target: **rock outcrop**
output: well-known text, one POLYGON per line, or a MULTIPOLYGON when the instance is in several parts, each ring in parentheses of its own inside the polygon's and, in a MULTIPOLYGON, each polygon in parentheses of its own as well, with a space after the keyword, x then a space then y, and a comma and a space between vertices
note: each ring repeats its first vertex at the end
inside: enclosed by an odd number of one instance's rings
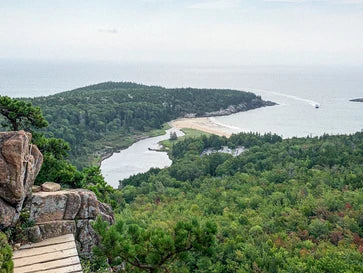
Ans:
POLYGON ((18 131, 14 132, 0 132, 0 214, 0 223, 2 227, 6 227, 14 225, 19 218, 19 214, 22 208, 25 198, 31 194, 31 188, 43 162, 43 157, 42 155, 36 146, 31 144, 31 134, 23 131, 18 131))
POLYGON ((243 103, 235 105, 231 105, 224 109, 221 109, 217 111, 202 113, 204 114, 191 113, 185 114, 184 117, 187 118, 206 117, 223 116, 232 114, 262 107, 278 105, 275 102, 267 101, 262 100, 258 98, 256 98, 247 103, 243 103))
POLYGON ((60 184, 52 182, 46 182, 41 185, 41 190, 45 191, 46 192, 52 192, 59 191, 61 188, 60 184))
POLYGON ((272 106, 276 105, 276 103, 269 101, 265 101, 258 99, 254 99, 249 103, 243 103, 236 105, 231 105, 225 109, 222 109, 218 111, 210 112, 206 113, 203 115, 204 117, 223 116, 246 111, 253 109, 259 108, 261 107, 272 106))
POLYGON ((104 220, 112 224, 114 221, 113 213, 111 207, 98 201, 96 196, 93 192, 83 189, 73 189, 71 190, 64 190, 52 192, 42 192, 33 193, 30 210, 30 218, 35 222, 35 226, 29 229, 29 239, 33 242, 38 242, 50 238, 70 233, 74 234, 78 244, 80 254, 87 255, 91 253, 91 249, 97 242, 97 235, 90 224, 99 216, 104 220))
POLYGON ((100 202, 92 191, 81 189, 60 190, 61 186, 57 183, 47 182, 40 186, 34 186, 34 182, 43 162, 43 156, 36 146, 31 144, 31 134, 23 131, 16 132, 0 132, 0 229, 16 225, 23 206, 26 202, 26 208, 30 210, 30 220, 34 221, 35 225, 27 230, 28 239, 33 242, 37 242, 50 238, 66 234, 73 233, 75 236, 80 254, 89 255, 93 246, 98 243, 98 238, 91 224, 99 215, 104 220, 110 223, 114 222, 113 212, 110 206, 100 202))

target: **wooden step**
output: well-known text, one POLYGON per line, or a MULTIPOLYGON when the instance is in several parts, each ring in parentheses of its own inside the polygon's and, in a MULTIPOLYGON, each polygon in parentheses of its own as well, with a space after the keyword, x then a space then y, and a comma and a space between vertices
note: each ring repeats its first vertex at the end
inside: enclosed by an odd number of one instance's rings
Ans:
POLYGON ((20 249, 20 250, 15 252, 13 255, 13 260, 21 258, 30 257, 37 255, 51 253, 58 251, 77 248, 74 242, 65 242, 67 243, 63 243, 52 245, 50 245, 42 247, 38 247, 36 253, 35 253, 33 248, 20 249))
POLYGON ((52 245, 62 243, 75 241, 74 236, 73 234, 67 234, 65 235, 64 235, 48 239, 42 241, 38 243, 35 243, 23 245, 22 244, 21 249, 30 248, 34 248, 42 246, 52 245))
POLYGON ((48 273, 59 273, 82 272, 81 266, 73 234, 69 234, 67 235, 61 236, 45 240, 39 243, 25 245, 13 253, 14 269, 14 273, 33 273, 37 272, 48 273))

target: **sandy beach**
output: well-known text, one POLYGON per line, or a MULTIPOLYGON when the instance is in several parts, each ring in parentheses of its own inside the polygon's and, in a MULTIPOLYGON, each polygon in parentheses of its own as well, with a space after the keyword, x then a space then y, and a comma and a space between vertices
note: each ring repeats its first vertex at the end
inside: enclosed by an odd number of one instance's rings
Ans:
POLYGON ((217 123, 212 118, 206 117, 202 117, 204 118, 184 118, 175 120, 170 122, 171 126, 179 129, 186 128, 194 129, 202 131, 220 136, 224 136, 229 137, 234 133, 237 131, 227 126, 217 123))

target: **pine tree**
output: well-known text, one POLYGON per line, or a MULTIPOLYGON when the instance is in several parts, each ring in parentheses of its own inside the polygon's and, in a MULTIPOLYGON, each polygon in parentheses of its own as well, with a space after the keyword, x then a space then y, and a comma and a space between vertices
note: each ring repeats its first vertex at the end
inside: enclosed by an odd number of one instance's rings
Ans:
POLYGON ((27 103, 23 101, 17 99, 13 99, 7 96, 0 96, 0 114, 5 117, 5 121, 0 124, 4 127, 10 127, 11 130, 16 131, 21 130, 19 129, 30 130, 32 127, 37 128, 42 128, 48 126, 48 122, 45 120, 39 107, 33 107, 31 103, 27 103))

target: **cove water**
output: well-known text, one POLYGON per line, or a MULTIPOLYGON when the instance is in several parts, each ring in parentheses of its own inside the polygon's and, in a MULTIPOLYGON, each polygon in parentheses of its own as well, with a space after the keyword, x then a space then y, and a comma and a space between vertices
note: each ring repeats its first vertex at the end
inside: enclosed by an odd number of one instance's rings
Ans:
POLYGON ((118 188, 120 180, 127 178, 135 174, 146 172, 152 168, 162 168, 170 166, 172 162, 169 158, 166 152, 153 151, 161 148, 158 143, 169 138, 171 132, 175 132, 178 137, 184 135, 184 133, 172 127, 171 129, 167 130, 165 135, 144 139, 135 143, 126 149, 114 154, 110 157, 101 162, 101 170, 107 182, 114 188, 118 188))

